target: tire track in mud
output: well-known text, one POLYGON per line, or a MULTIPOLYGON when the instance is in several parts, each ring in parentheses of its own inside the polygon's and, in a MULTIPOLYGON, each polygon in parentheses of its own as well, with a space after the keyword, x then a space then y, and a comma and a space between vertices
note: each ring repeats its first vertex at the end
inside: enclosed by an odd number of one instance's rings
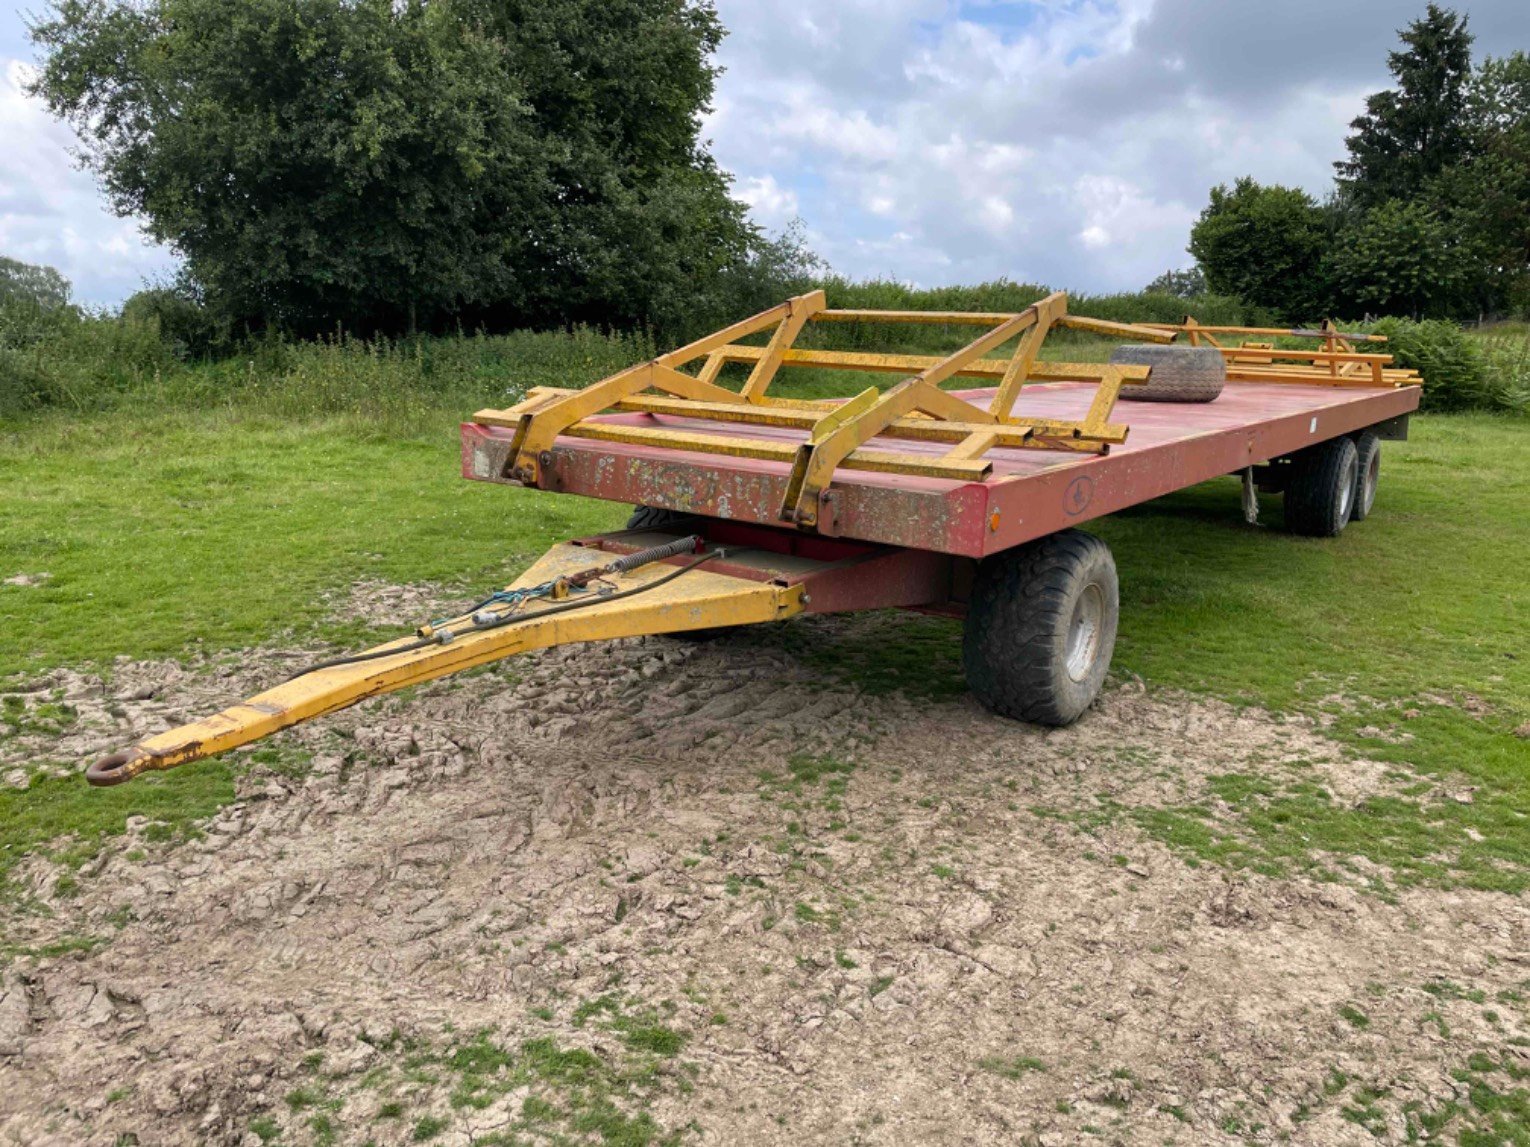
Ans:
MULTIPOLYGON (((138 824, 83 874, 77 896, 53 896, 58 870, 40 858, 23 870, 43 915, 7 911, 6 933, 32 945, 74 934, 109 938, 92 952, 12 961, 0 977, 0 1143, 152 1143, 314 1141, 319 1111, 340 1142, 408 1142, 422 1118, 441 1119, 439 1143, 571 1132, 571 1122, 527 1126, 528 1096, 572 1113, 593 1094, 542 1076, 469 1104, 448 1050, 481 1029, 511 1051, 547 1041, 595 1055, 612 1110, 694 1142, 1076 1142, 1090 1128, 1110 1140, 1402 1142, 1408 1114, 1466 1100, 1457 1072, 1474 1052, 1521 1063, 1530 950, 1526 905, 1495 894, 1410 889, 1388 902, 1347 885, 1194 866, 1109 810, 1210 803, 1208 778, 1297 762, 1344 801, 1391 790, 1386 768, 1348 759, 1305 723, 1117 686, 1077 727, 1045 731, 998 720, 968 702, 913 704, 824 682, 767 635, 697 645, 653 639, 560 650, 372 703, 283 735, 278 743, 311 756, 293 776, 255 765, 200 839, 167 849, 138 824), (638 1029, 673 1035, 638 1054, 638 1029)), ((259 650, 221 668, 120 664, 110 685, 67 671, 48 678, 80 713, 69 731, 6 744, 4 768, 26 752, 61 760, 242 696, 301 654, 259 650)))

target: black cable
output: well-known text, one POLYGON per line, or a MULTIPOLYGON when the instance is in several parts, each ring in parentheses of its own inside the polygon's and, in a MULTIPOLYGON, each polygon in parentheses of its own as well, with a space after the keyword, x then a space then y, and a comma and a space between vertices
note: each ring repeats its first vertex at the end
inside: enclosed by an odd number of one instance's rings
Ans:
MULTIPOLYGON (((587 597, 550 606, 529 614, 507 614, 503 618, 487 624, 474 623, 473 628, 460 636, 502 628, 511 624, 532 621, 555 614, 630 597, 665 584, 720 555, 718 550, 698 556, 685 565, 656 580, 609 594, 593 594, 587 597)), ((311 673, 330 668, 365 662, 415 651, 442 643, 433 638, 422 638, 406 645, 345 656, 313 664, 289 676, 283 683, 311 673)))

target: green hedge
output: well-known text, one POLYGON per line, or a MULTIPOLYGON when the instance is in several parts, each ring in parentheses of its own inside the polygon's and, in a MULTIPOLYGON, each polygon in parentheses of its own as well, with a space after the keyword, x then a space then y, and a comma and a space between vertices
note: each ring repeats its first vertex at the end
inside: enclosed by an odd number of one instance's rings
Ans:
POLYGON ((1397 365, 1418 369, 1424 381, 1421 409, 1439 411, 1475 409, 1521 411, 1525 409, 1525 379, 1519 380, 1519 393, 1516 399, 1514 380, 1493 367, 1482 343, 1465 333, 1457 324, 1444 320, 1415 320, 1388 316, 1371 325, 1372 332, 1387 336, 1386 352, 1392 354, 1397 365))

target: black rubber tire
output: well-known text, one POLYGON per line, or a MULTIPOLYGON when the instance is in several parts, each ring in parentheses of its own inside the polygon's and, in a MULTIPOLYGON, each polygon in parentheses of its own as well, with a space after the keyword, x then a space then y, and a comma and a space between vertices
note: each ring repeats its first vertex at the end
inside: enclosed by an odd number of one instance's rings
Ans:
POLYGON ((1355 436, 1357 455, 1357 484, 1350 521, 1361 521, 1370 516, 1373 509, 1379 478, 1381 439, 1374 431, 1364 430, 1355 436))
POLYGON ((643 506, 635 506, 626 523, 626 529, 658 529, 689 516, 669 509, 643 506))
POLYGON ((1348 437, 1340 437, 1303 450, 1291 457, 1291 469, 1284 497, 1284 517, 1286 528, 1296 534, 1317 537, 1332 537, 1338 535, 1349 521, 1354 506, 1358 471, 1358 453, 1354 441, 1348 437))
POLYGON ((1208 403, 1220 396, 1226 381, 1226 367, 1222 354, 1214 348, 1135 344, 1126 344, 1116 348, 1109 359, 1112 364, 1146 365, 1152 368, 1146 384, 1129 384, 1121 388, 1120 396, 1122 400, 1193 403, 1208 403))
POLYGON ((969 687, 980 702, 1000 715, 1043 725, 1062 726, 1076 721, 1096 698, 1109 668, 1117 632, 1119 613, 1119 582, 1109 547, 1094 535, 1070 529, 984 559, 978 567, 963 631, 963 664, 969 687), (1092 632, 1085 633, 1079 617, 1097 609, 1092 632), (1079 654, 1071 663, 1070 648, 1079 654))

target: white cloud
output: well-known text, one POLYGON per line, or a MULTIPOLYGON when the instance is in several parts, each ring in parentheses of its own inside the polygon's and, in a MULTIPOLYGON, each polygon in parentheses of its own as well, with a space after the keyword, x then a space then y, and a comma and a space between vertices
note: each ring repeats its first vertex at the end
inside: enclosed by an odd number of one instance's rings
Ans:
MULTIPOLYGON (((707 126, 719 162, 745 179, 766 178, 797 194, 796 206, 831 265, 849 275, 887 275, 928 284, 1008 277, 1089 291, 1135 290, 1165 269, 1188 265, 1187 234, 1212 185, 1245 175, 1324 193, 1363 95, 1388 83, 1384 60, 1399 27, 1419 12, 1408 0, 1291 0, 1273 22, 1263 0, 852 0, 815 7, 810 18, 782 2, 718 0, 726 27, 718 105, 707 126)), ((1479 53, 1530 47, 1522 0, 1473 0, 1470 11, 1479 53)))
POLYGON ((21 60, 0 59, 0 254, 25 261, 53 265, 72 281, 76 300, 92 304, 115 304, 140 287, 145 278, 169 272, 175 262, 168 252, 144 241, 136 222, 111 215, 91 176, 77 167, 71 157, 79 144, 72 132, 23 91, 29 69, 21 60))
POLYGON ((794 190, 782 187, 772 175, 767 175, 747 177, 736 182, 733 188, 733 195, 748 206, 758 222, 769 228, 780 229, 798 216, 798 195, 794 190))

